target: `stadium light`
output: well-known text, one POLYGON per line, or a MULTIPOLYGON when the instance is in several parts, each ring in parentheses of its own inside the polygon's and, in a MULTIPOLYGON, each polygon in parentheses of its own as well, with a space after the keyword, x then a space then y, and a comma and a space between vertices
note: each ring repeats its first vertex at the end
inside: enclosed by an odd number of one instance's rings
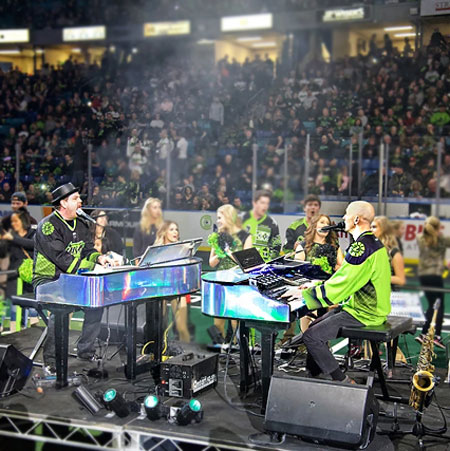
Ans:
POLYGON ((388 32, 401 31, 413 30, 413 26, 409 25, 407 26, 400 26, 386 27, 385 26, 384 31, 388 32))
POLYGON ((21 53, 22 52, 18 49, 7 49, 3 50, 0 50, 0 54, 5 55, 17 55, 21 53))
POLYGON ((132 53, 135 54, 139 53, 138 52, 138 48, 137 47, 133 47, 132 49, 132 53))
POLYGON ((71 51, 73 53, 81 53, 81 48, 72 48, 71 51))
POLYGON ((197 41, 197 44, 202 45, 210 45, 215 44, 215 40, 207 39, 201 39, 197 41))
POLYGON ((265 41, 267 42, 256 43, 252 44, 252 47, 255 48, 263 48, 276 47, 277 45, 277 43, 273 41, 265 41))
POLYGON ((245 37, 240 37, 235 40, 238 42, 250 42, 263 40, 261 36, 243 36, 245 37))
POLYGON ((415 37, 416 35, 418 36, 421 34, 419 33, 415 34, 417 33, 411 32, 413 33, 400 33, 394 34, 394 37, 400 38, 403 37, 415 37))

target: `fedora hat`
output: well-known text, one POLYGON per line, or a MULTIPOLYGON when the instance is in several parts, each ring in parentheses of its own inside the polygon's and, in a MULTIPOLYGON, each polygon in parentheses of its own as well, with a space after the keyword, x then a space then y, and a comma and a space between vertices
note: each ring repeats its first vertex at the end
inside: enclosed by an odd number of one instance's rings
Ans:
POLYGON ((69 196, 73 193, 79 191, 79 189, 75 187, 72 183, 69 182, 56 188, 52 193, 53 198, 52 203, 55 206, 59 205, 60 201, 69 196))

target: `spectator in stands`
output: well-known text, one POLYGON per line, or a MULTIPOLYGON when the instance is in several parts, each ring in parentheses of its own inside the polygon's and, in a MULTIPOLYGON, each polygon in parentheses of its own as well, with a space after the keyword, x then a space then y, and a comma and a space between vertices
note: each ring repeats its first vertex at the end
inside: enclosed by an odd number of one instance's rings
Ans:
MULTIPOLYGON (((426 219, 422 235, 417 236, 417 241, 419 249, 419 261, 418 272, 421 285, 436 288, 444 288, 443 280, 444 262, 446 249, 450 247, 450 237, 444 237, 440 231, 441 227, 440 221, 437 217, 431 216, 426 219)), ((421 343, 429 329, 433 313, 434 304, 437 299, 441 299, 436 322, 434 344, 441 349, 445 349, 445 345, 442 341, 441 335, 444 311, 444 300, 445 296, 441 293, 434 291, 424 291, 428 302, 428 308, 426 314, 426 322, 422 329, 422 333, 415 339, 421 343)))
POLYGON ((157 232, 163 222, 163 217, 160 200, 156 198, 147 198, 141 212, 141 218, 139 223, 135 230, 133 238, 133 257, 139 259, 143 254, 149 245, 153 245, 156 239, 157 232))

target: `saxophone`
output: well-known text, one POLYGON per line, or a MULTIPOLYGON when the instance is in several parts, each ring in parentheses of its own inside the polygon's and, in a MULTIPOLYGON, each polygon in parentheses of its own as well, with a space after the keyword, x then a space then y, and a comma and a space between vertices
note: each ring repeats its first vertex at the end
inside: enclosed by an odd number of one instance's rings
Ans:
POLYGON ((435 384, 435 379, 433 373, 435 368, 432 364, 432 359, 436 356, 434 352, 434 341, 436 320, 438 311, 440 304, 440 299, 437 299, 433 307, 434 310, 432 320, 427 334, 424 338, 421 348, 417 365, 416 372, 413 376, 409 405, 414 408, 415 411, 422 412, 424 407, 428 404, 427 400, 431 398, 435 384))

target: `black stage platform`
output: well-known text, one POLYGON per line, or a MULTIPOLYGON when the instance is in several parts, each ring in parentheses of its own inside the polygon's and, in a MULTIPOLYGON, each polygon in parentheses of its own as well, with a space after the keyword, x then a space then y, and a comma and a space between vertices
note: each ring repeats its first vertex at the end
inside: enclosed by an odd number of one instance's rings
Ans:
MULTIPOLYGON (((0 400, 0 437, 1 449, 26 449, 34 449, 34 441, 44 442, 44 449, 60 449, 63 445, 77 448, 137 449, 173 450, 178 449, 254 449, 312 450, 337 449, 304 442, 294 438, 287 438, 285 442, 277 447, 252 444, 249 436, 263 431, 263 419, 259 413, 257 395, 251 395, 245 402, 253 414, 232 407, 224 400, 224 365, 225 359, 221 359, 219 370, 219 384, 216 390, 210 390, 198 396, 203 405, 204 417, 203 422, 185 426, 173 425, 162 419, 152 422, 136 412, 122 419, 103 409, 98 416, 93 416, 72 398, 73 386, 58 390, 50 388, 39 394, 30 377, 22 392, 0 400)), ((151 375, 142 374, 132 383, 125 379, 123 371, 116 371, 121 365, 121 356, 119 352, 112 360, 104 360, 110 378, 102 380, 88 378, 85 384, 92 393, 112 388, 122 393, 128 401, 136 400, 141 402, 145 395, 153 392, 154 384, 151 375)), ((41 332, 39 328, 33 327, 18 333, 0 337, 0 344, 12 344, 26 355, 31 351, 41 332)), ((417 449, 417 439, 410 435, 395 438, 378 434, 367 450, 417 449)), ((238 396, 238 364, 232 362, 228 368, 227 392, 233 403, 243 405, 238 396)), ((436 428, 443 424, 443 420, 440 411, 434 404, 425 411, 424 424, 436 428)), ((414 412, 407 406, 398 406, 399 423, 402 429, 409 429, 414 421, 414 412)), ((437 390, 437 398, 441 406, 450 409, 450 387, 442 381, 437 390)), ((75 371, 80 373, 97 366, 89 362, 82 362, 69 357, 69 374, 75 371)), ((441 451, 450 449, 448 438, 426 438, 430 449, 441 451)), ((392 419, 381 416, 378 423, 378 429, 390 430, 392 419)), ((393 391, 404 396, 409 396, 409 386, 396 384, 393 391)), ((392 415, 394 405, 390 403, 380 402, 380 409, 392 415)), ((74 348, 79 332, 70 331, 70 349, 74 348)), ((351 376, 363 383, 367 374, 352 372, 351 376)), ((181 345, 176 342, 176 347, 182 347, 187 350, 200 349, 197 345, 181 345)), ((436 372, 444 382, 446 374, 439 368, 436 372)), ((111 345, 106 355, 111 356, 117 349, 111 345)), ((42 369, 35 368, 32 374, 42 374, 42 369)), ((450 420, 449 410, 445 410, 445 416, 450 420)))

